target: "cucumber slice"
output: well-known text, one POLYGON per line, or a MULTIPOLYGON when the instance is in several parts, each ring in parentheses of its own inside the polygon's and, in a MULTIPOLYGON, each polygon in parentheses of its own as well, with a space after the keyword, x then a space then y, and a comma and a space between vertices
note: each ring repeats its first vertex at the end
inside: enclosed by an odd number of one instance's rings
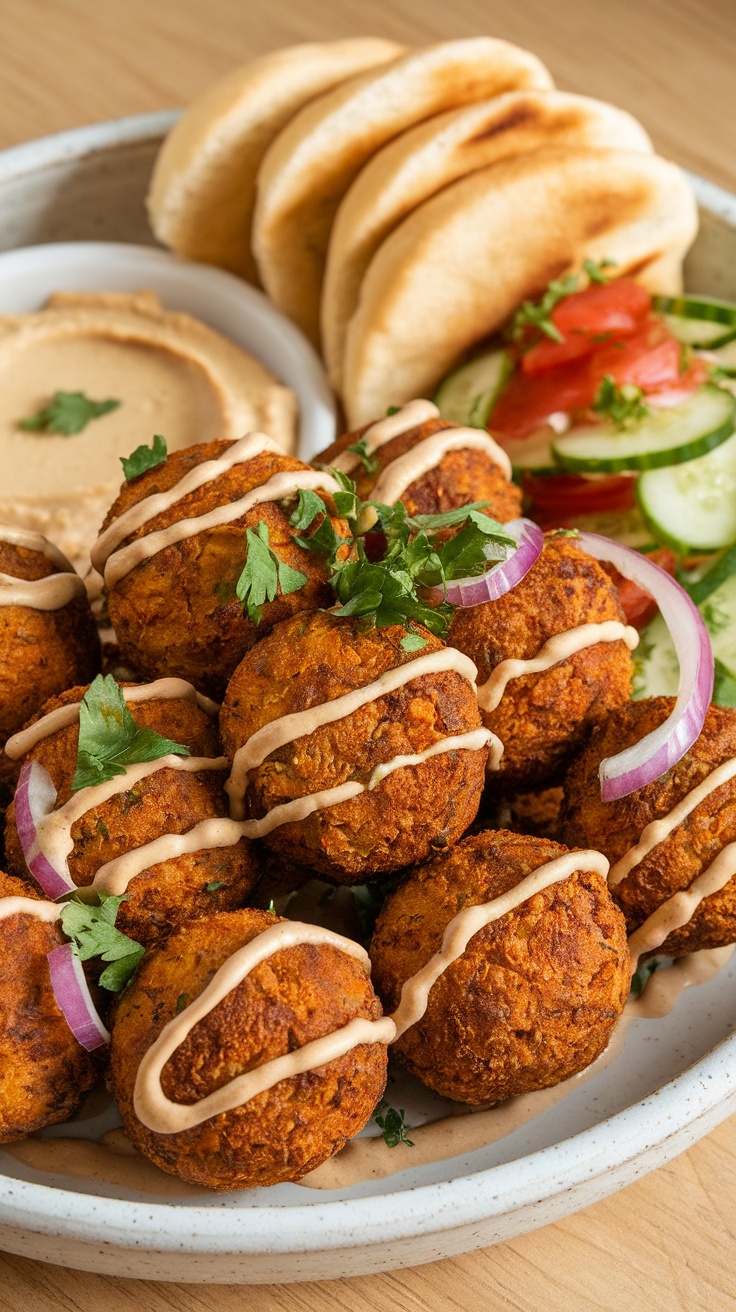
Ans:
POLYGON ((647 627, 642 631, 639 644, 633 655, 634 672, 632 696, 634 700, 659 696, 677 696, 679 682, 679 664, 669 632, 661 614, 657 614, 647 627))
POLYGON ((635 507, 627 511, 569 516, 569 523, 581 531, 596 533, 637 550, 647 552, 656 549, 658 544, 653 540, 651 533, 646 526, 639 510, 635 507))
POLYGON ((503 439, 502 444, 510 457, 514 473, 554 474, 560 471, 552 453, 551 442, 555 435, 550 427, 546 426, 526 438, 514 440, 510 439, 503 439))
POLYGON ((511 356, 506 349, 496 348, 481 355, 461 366, 445 378, 438 388, 434 397, 442 418, 462 426, 485 427, 494 405, 512 370, 511 356))
MULTIPOLYGON (((736 574, 736 549, 728 552, 711 567, 698 583, 690 586, 689 592, 698 605, 710 633, 715 659, 715 675, 713 700, 716 704, 733 708, 736 704, 736 574)), ((634 657, 634 699, 659 695, 675 696, 678 688, 678 664, 670 636, 661 615, 657 615, 643 633, 634 657)))
POLYGON ((716 348, 736 338, 736 304, 705 296, 696 298, 687 296, 677 297, 656 296, 653 300, 653 308, 661 314, 670 330, 678 340, 696 347, 716 348))
POLYGON ((668 468, 652 470, 641 475, 637 487, 637 499, 644 518, 657 540, 684 556, 691 553, 717 551, 736 543, 736 433, 724 443, 700 458, 668 468))
POLYGON ((553 456, 568 470, 587 473, 654 469, 693 460, 713 450, 732 435, 736 426, 736 399, 728 390, 706 383, 679 405, 667 409, 655 410, 629 428, 618 429, 610 422, 578 426, 552 441, 553 456))

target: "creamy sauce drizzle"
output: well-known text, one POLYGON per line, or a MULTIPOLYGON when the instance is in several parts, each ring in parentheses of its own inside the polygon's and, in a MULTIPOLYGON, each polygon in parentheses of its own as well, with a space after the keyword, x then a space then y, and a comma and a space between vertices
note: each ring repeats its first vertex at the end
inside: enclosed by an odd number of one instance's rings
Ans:
POLYGON ((283 449, 265 434, 256 432, 248 434, 233 444, 217 458, 199 464, 185 474, 167 491, 148 496, 126 510, 100 534, 91 553, 92 564, 101 574, 108 558, 119 544, 128 536, 153 518, 163 513, 187 495, 221 476, 224 472, 265 452, 283 453, 283 449))
POLYGON ((0 898, 0 922, 13 916, 25 914, 32 915, 51 924, 60 918, 62 907, 55 903, 27 897, 13 895, 8 897, 0 898))
POLYGON ((371 499, 391 505, 400 499, 410 485, 435 468, 445 454, 455 450, 480 450, 486 453, 494 463, 500 467, 507 478, 511 477, 511 463, 508 456, 487 432, 471 428, 457 427, 442 430, 426 438, 387 466, 372 489, 371 499))
POLYGON ((76 574, 65 572, 50 575, 34 580, 22 580, 4 573, 0 573, 0 606, 23 606, 33 609, 45 611, 52 611, 60 609, 69 604, 74 598, 85 594, 85 586, 83 580, 76 574))
POLYGON ((370 963, 367 953, 356 943, 319 926, 286 921, 268 928, 229 958, 198 997, 166 1025, 155 1042, 144 1055, 137 1073, 133 1101, 137 1118, 152 1131, 167 1134, 187 1130, 214 1116, 240 1106, 282 1080, 325 1064, 342 1056, 361 1043, 388 1043, 395 1029, 389 1017, 374 1021, 357 1017, 342 1028, 239 1076, 193 1105, 175 1104, 164 1095, 161 1085, 161 1074, 166 1063, 196 1025, 260 963, 281 949, 303 944, 331 944, 358 960, 368 972, 370 963))
POLYGON ((629 650, 634 650, 640 640, 637 630, 613 619, 599 623, 584 624, 562 633, 553 636, 545 642, 535 657, 528 659, 511 658, 500 662, 495 668, 486 682, 478 687, 478 705, 487 713, 494 711, 501 701, 508 683, 516 678, 545 671, 583 650, 602 642, 624 641, 629 650))
POLYGON ((736 945, 731 944, 720 948, 702 950, 680 958, 671 965, 655 972, 649 979, 641 995, 627 1003, 627 1012, 629 1016, 647 1019, 659 1018, 671 1012, 679 996, 685 989, 708 982, 724 969, 731 959, 736 945))
MULTIPOLYGON (((127 791, 138 782, 162 769, 172 769, 187 772, 228 769, 227 758, 186 757, 170 754, 151 761, 135 763, 126 767, 124 774, 78 791, 59 809, 52 811, 38 823, 36 840, 27 854, 27 862, 31 862, 40 850, 56 870, 62 872, 72 882, 68 867, 68 858, 74 847, 71 831, 74 824, 87 813, 119 793, 127 791)), ((93 888, 98 887, 99 870, 91 884, 93 888)))
MULTIPOLYGON (((219 704, 195 690, 192 684, 182 679, 173 677, 160 679, 148 684, 120 688, 125 702, 134 704, 142 701, 180 699, 195 703, 212 719, 216 719, 219 711, 219 704)), ((57 708, 9 738, 4 749, 7 756, 13 760, 18 760, 45 738, 66 727, 78 723, 81 702, 73 702, 57 708)))
POLYGON ((298 738, 307 736, 323 725, 343 719, 364 705, 426 674, 452 670, 473 683, 478 671, 472 661, 454 648, 446 647, 391 668, 369 684, 309 709, 279 717, 255 732, 235 753, 230 777, 226 785, 233 818, 242 819, 245 813, 244 801, 248 772, 260 764, 274 751, 298 738))
POLYGON ((710 793, 736 776, 736 757, 717 767, 697 786, 686 795, 666 816, 650 822, 643 831, 638 843, 627 852, 612 866, 608 881, 610 887, 616 886, 656 847, 664 841, 710 793))
POLYGON ((86 592, 84 584, 65 555, 40 533, 0 524, 0 541, 42 554, 60 572, 35 580, 26 580, 4 573, 0 573, 0 606, 16 605, 44 611, 59 610, 86 592))
POLYGON ((639 959, 643 954, 656 950, 664 943, 669 934, 689 923, 700 904, 705 898, 722 890, 736 873, 736 841, 726 845, 714 860, 693 882, 688 889, 679 891, 661 904, 628 939, 632 960, 632 970, 636 970, 639 959))
MULTIPOLYGON (((372 454, 394 438, 440 416, 439 408, 429 400, 417 399, 406 404, 394 414, 385 417, 372 424, 364 433, 361 440, 368 455, 372 454)), ((352 451, 346 450, 330 462, 331 466, 349 474, 361 463, 360 455, 352 451)))

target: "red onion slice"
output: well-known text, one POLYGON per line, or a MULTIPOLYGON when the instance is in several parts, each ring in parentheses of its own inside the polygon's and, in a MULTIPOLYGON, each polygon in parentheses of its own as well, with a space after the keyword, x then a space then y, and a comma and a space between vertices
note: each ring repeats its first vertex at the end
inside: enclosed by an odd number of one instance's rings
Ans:
POLYGON ((74 953, 70 943, 58 947, 48 954, 51 983, 56 1001, 73 1035, 86 1050, 91 1052, 109 1042, 110 1036, 96 1009, 89 990, 81 960, 74 953))
POLYGON ((499 599, 519 583, 539 557, 543 549, 544 539, 542 530, 529 519, 521 518, 506 523, 504 527, 515 540, 516 548, 506 560, 497 563, 482 575, 466 577, 449 581, 445 592, 441 586, 432 588, 430 593, 432 600, 445 601, 458 608, 467 608, 499 599))
POLYGON ((54 899, 76 889, 65 862, 62 869, 57 869, 39 848, 39 825, 54 809, 57 796, 57 791, 47 770, 37 761, 27 760, 22 767, 15 796, 16 820, 17 831, 28 869, 49 898, 54 899))
POLYGON ((671 635, 680 667, 678 696, 672 712, 665 722, 634 745, 602 762, 600 768, 601 796, 603 801, 612 801, 628 795, 659 778, 683 757, 700 735, 713 690, 714 664, 710 637, 699 610, 681 586, 669 575, 645 555, 597 534, 581 532, 578 539, 584 550, 599 560, 611 562, 622 575, 642 588, 656 601, 671 635))

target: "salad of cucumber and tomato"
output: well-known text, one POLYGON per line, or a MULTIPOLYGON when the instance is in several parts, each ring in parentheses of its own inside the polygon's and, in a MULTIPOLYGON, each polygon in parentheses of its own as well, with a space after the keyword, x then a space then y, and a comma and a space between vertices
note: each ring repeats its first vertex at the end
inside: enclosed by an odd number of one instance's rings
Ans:
MULTIPOLYGON (((648 553, 691 591, 710 630, 716 657, 716 702, 736 707, 736 304, 704 296, 654 297, 631 278, 613 276, 613 266, 585 261, 583 280, 573 275, 552 282, 538 302, 525 301, 497 342, 453 371, 438 387, 435 400, 444 419, 489 430, 510 456, 530 514, 544 528, 577 528, 601 533, 648 553)), ((620 595, 629 620, 642 630, 635 696, 677 692, 677 663, 665 627, 647 596, 624 582, 620 595)))

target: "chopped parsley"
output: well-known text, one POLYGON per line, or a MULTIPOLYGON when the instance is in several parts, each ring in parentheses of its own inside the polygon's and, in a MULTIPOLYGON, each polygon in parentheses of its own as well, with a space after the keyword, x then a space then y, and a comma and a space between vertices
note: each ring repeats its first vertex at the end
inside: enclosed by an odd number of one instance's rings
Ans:
POLYGON ((624 384, 619 387, 612 376, 606 374, 599 384, 592 407, 595 413, 611 420, 620 429, 625 429, 643 419, 651 412, 644 400, 642 389, 634 384, 624 384))
POLYGON ((189 749, 162 736, 150 729, 137 726, 124 699, 122 690, 111 675, 98 675, 90 686, 80 705, 79 726, 79 742, 76 768, 71 787, 73 791, 104 782, 124 773, 126 766, 142 762, 152 761, 168 754, 189 756, 189 749))
POLYGON ((410 652, 420 650, 426 645, 427 640, 419 634, 412 633, 408 633, 400 642, 401 648, 406 652, 410 652))
MULTIPOLYGON (((261 621, 264 601, 274 601, 279 591, 283 596, 297 591, 306 584, 308 577, 284 563, 269 544, 269 531, 265 522, 260 521, 255 532, 250 529, 246 530, 247 559, 237 583, 235 592, 247 611, 248 617, 256 626, 261 621)), ((300 493, 300 497, 310 493, 300 493)))
POLYGON ((378 458, 367 449, 366 437, 361 437, 358 441, 348 446, 347 450, 358 456, 367 474, 371 475, 375 473, 379 466, 378 458))
POLYGON ((62 929, 70 940, 73 952, 82 962, 98 957, 109 964, 99 977, 99 985, 112 992, 120 992, 127 984, 144 954, 146 949, 114 926, 120 904, 127 899, 127 895, 116 896, 100 893, 98 905, 77 899, 77 894, 63 906, 60 917, 62 929))
POLYGON ((71 392, 57 391, 49 404, 35 413, 20 420, 18 426, 21 430, 55 433, 67 436, 77 435, 92 421, 118 408, 121 404, 120 400, 111 398, 101 401, 90 400, 83 392, 71 392))
POLYGON ((166 439, 159 434, 155 434, 151 446, 143 444, 137 447, 129 457, 119 457, 126 481, 129 482, 138 477, 143 473, 163 463, 167 457, 167 446, 166 439))
POLYGON ((408 1138, 406 1131, 412 1128, 405 1123, 405 1113, 404 1109, 397 1110, 389 1105, 386 1100, 382 1099, 374 1114, 374 1120, 382 1131, 382 1136, 388 1148, 393 1148, 403 1143, 409 1146, 414 1146, 414 1142, 408 1138))
MULTIPOLYGON (((561 279, 551 280, 541 298, 537 301, 525 300, 512 319, 507 332, 512 341, 532 345, 542 335, 560 343, 566 339, 552 319, 552 313, 560 302, 581 289, 578 275, 570 274, 561 279)), ((605 259, 599 262, 586 259, 583 263, 583 269, 589 283, 603 284, 610 280, 605 269, 615 267, 615 262, 605 259)))

